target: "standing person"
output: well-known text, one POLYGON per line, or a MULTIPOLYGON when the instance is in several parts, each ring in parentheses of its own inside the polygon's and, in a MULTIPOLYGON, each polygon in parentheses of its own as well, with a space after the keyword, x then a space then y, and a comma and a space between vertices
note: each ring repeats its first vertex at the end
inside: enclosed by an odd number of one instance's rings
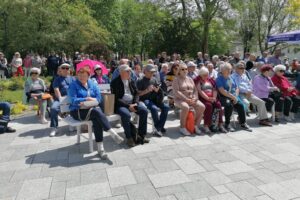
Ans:
POLYGON ((218 94, 215 82, 212 78, 209 77, 209 72, 207 68, 204 67, 199 70, 199 75, 195 81, 195 83, 199 96, 200 101, 205 105, 204 118, 204 129, 205 133, 210 134, 211 132, 210 128, 212 125, 212 118, 214 110, 217 109, 218 111, 218 120, 217 122, 219 131, 223 133, 227 133, 227 130, 224 128, 223 123, 223 113, 221 104, 218 98, 218 94))
POLYGON ((167 53, 166 52, 162 52, 161 55, 161 57, 159 59, 159 63, 161 64, 167 62, 167 53))
POLYGON ((284 107, 283 111, 285 120, 289 122, 294 121, 295 119, 295 115, 298 111, 298 108, 300 104, 300 100, 297 96, 297 92, 296 88, 292 86, 286 77, 284 77, 284 74, 287 68, 283 65, 276 65, 274 68, 274 73, 275 71, 274 77, 273 75, 272 80, 275 86, 279 88, 281 92, 284 99, 284 107))
POLYGON ((50 55, 47 59, 47 70, 48 76, 55 76, 57 74, 57 70, 59 65, 59 59, 56 55, 54 51, 52 51, 50 55))
POLYGON ((10 111, 11 105, 7 102, 0 102, 0 111, 2 111, 2 115, 0 115, 0 134, 7 133, 11 133, 16 132, 16 130, 10 127, 8 127, 8 124, 10 120, 10 111))
POLYGON ((89 79, 90 74, 90 70, 88 66, 78 70, 77 75, 77 79, 70 84, 68 92, 68 95, 71 101, 70 106, 70 113, 72 117, 76 120, 88 119, 92 121, 94 132, 95 138, 97 145, 98 153, 101 159, 107 159, 107 155, 105 152, 103 144, 103 130, 109 133, 116 143, 120 144, 124 140, 112 129, 110 124, 104 113, 102 112, 101 108, 97 107, 84 108, 84 102, 93 102, 98 106, 101 102, 101 96, 99 88, 93 81, 89 79))
POLYGON ((274 53, 274 56, 270 57, 267 62, 267 63, 272 65, 274 68, 274 66, 282 64, 282 62, 280 58, 281 54, 281 49, 276 49, 274 53))
POLYGON ((174 80, 172 84, 174 90, 174 94, 175 106, 179 107, 181 109, 180 118, 180 132, 184 135, 188 136, 192 134, 186 129, 186 122, 188 114, 191 106, 195 109, 195 130, 196 134, 201 134, 201 132, 199 128, 205 108, 205 107, 198 99, 198 92, 195 86, 194 82, 191 78, 187 76, 188 71, 187 66, 183 63, 179 65, 179 71, 178 75, 174 80))
POLYGON ((23 62, 21 56, 19 52, 16 52, 14 55, 13 59, 11 63, 12 71, 14 77, 17 76, 24 76, 24 73, 22 68, 23 62))
POLYGON ((39 54, 37 53, 35 53, 32 59, 32 67, 38 68, 42 70, 41 67, 42 69, 43 62, 39 54))
POLYGON ((236 84, 230 76, 232 68, 232 67, 229 63, 225 63, 220 65, 220 73, 217 79, 216 78, 216 83, 218 90, 220 94, 220 99, 222 106, 224 106, 225 123, 225 127, 228 131, 232 132, 236 130, 231 127, 230 122, 231 117, 234 108, 236 109, 239 117, 239 121, 241 128, 247 131, 252 132, 252 131, 249 127, 246 122, 246 116, 245 109, 241 100, 238 98, 239 94, 239 90, 236 84))
POLYGON ((153 76, 156 72, 156 68, 153 64, 148 64, 145 68, 144 72, 145 74, 143 78, 137 81, 136 85, 137 85, 138 92, 140 99, 140 101, 143 101, 146 106, 151 112, 152 118, 154 122, 155 131, 152 133, 160 138, 162 135, 162 133, 166 133, 166 129, 164 127, 167 119, 169 108, 169 106, 163 103, 164 94, 156 78, 153 76), (160 109, 161 113, 158 117, 158 112, 160 109))
POLYGON ((3 70, 4 72, 5 77, 9 78, 9 75, 7 65, 7 63, 8 65, 7 60, 2 52, 0 52, 0 70, 3 70))
POLYGON ((121 116, 122 125, 127 139, 127 144, 129 147, 133 147, 137 144, 134 140, 132 136, 133 130, 134 132, 132 125, 130 121, 132 112, 136 113, 139 117, 138 134, 141 138, 141 141, 136 141, 143 143, 149 143, 149 140, 145 138, 147 131, 147 118, 148 112, 146 107, 139 103, 139 99, 136 87, 134 82, 130 78, 131 69, 128 65, 124 64, 118 67, 120 75, 111 82, 111 90, 115 97, 115 112, 121 116))
POLYGON ((81 56, 79 52, 75 52, 74 59, 73 57, 74 67, 75 72, 77 68, 77 64, 81 62, 82 60, 81 56))
POLYGON ((24 61, 25 75, 27 78, 29 75, 29 73, 32 67, 32 55, 29 53, 28 53, 25 58, 24 61))
POLYGON ((264 51, 261 57, 257 59, 257 62, 263 62, 265 64, 269 63, 268 62, 268 56, 269 52, 268 51, 264 51))
POLYGON ((70 64, 65 63, 61 65, 60 65, 58 69, 59 71, 59 75, 55 78, 53 82, 54 96, 54 102, 53 102, 50 110, 51 120, 50 126, 51 128, 50 137, 52 137, 56 135, 58 126, 58 115, 60 111, 60 98, 63 97, 67 96, 67 92, 71 83, 74 81, 74 78, 69 75, 70 64))

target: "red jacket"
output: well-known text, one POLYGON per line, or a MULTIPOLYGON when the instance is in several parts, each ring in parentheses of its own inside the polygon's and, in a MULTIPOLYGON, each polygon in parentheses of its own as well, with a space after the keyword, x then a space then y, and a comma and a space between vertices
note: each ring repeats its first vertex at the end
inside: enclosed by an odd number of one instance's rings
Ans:
POLYGON ((289 87, 293 87, 292 86, 286 77, 282 76, 281 77, 276 75, 275 75, 271 78, 275 86, 279 88, 283 95, 283 97, 290 96, 296 96, 297 94, 297 90, 295 90, 295 89, 289 92, 288 89, 289 87))

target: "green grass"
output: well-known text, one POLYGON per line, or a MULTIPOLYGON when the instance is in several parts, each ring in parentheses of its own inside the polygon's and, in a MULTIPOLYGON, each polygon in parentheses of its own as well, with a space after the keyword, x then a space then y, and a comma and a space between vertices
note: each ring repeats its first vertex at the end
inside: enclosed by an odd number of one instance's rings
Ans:
POLYGON ((11 103, 22 102, 23 92, 23 90, 19 90, 21 89, 17 90, 13 90, 15 91, 9 90, 0 91, 0 101, 6 101, 11 103))

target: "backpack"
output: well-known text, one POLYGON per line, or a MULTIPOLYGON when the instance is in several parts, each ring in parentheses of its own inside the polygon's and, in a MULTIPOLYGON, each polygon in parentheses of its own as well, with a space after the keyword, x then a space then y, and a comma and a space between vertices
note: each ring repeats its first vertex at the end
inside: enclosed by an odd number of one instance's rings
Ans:
POLYGON ((195 132, 195 123, 194 112, 190 110, 189 110, 186 121, 186 129, 192 134, 196 133, 195 132))

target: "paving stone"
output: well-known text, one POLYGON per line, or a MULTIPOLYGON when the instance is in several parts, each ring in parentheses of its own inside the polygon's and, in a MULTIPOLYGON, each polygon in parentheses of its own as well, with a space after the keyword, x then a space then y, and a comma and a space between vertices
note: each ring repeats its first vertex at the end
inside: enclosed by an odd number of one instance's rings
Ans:
POLYGON ((188 193, 193 199, 197 199, 206 197, 211 196, 217 194, 217 191, 204 181, 200 181, 196 182, 188 183, 183 184, 183 186, 188 193))
POLYGON ((275 145, 286 151, 293 153, 297 155, 300 155, 300 148, 297 146, 291 143, 279 143, 281 144, 277 144, 275 145))
POLYGON ((213 143, 209 140, 209 138, 205 136, 203 137, 201 137, 196 139, 192 138, 187 138, 189 139, 184 140, 186 144, 190 146, 191 147, 206 145, 209 145, 213 143))
POLYGON ((156 159, 151 159, 151 162, 155 169, 159 172, 164 172, 171 171, 179 169, 179 166, 172 160, 159 160, 155 158, 156 159))
POLYGON ((244 199, 254 197, 265 194, 254 186, 245 181, 243 181, 241 182, 230 183, 226 184, 226 187, 229 189, 236 195, 242 199, 244 199))
POLYGON ((0 191, 0 196, 1 200, 2 198, 4 199, 6 198, 11 199, 15 199, 17 194, 18 194, 18 193, 22 186, 22 183, 4 183, 6 184, 1 184, 0 187, 1 188, 0 191))
POLYGON ((227 162, 213 165, 216 167, 226 175, 229 175, 244 172, 253 171, 254 169, 246 164, 240 161, 234 161, 230 162, 227 162))
POLYGON ((159 145, 155 144, 149 144, 145 145, 140 145, 133 148, 132 149, 133 152, 137 154, 147 153, 150 152, 161 151, 161 147, 159 145))
POLYGON ((125 187, 128 195, 129 199, 133 199, 133 200, 137 199, 141 199, 150 200, 157 199, 159 198, 158 194, 154 188, 151 183, 143 183, 134 185, 127 186, 125 187))
POLYGON ((131 170, 128 166, 126 166, 122 167, 110 168, 106 169, 110 185, 112 188, 117 187, 124 186, 137 183, 133 174, 131 170))
POLYGON ((261 196, 256 197, 256 200, 272 200, 269 196, 265 195, 261 195, 261 196))
POLYGON ((289 180, 278 183, 281 185, 290 191, 291 191, 300 196, 300 180, 298 179, 291 179, 293 180, 289 180))
POLYGON ((192 158, 190 157, 183 157, 185 158, 180 158, 174 159, 174 160, 179 167, 183 170, 185 174, 193 174, 206 171, 205 170, 205 169, 192 158))
POLYGON ((65 197, 66 189, 66 184, 68 183, 64 182, 52 182, 50 193, 50 197, 51 199, 54 198, 59 198, 59 197, 63 198, 65 197))
POLYGON ((80 173, 80 177, 81 185, 85 185, 95 183, 106 182, 108 181, 107 176, 106 170, 102 169, 98 170, 97 170, 86 172, 84 172, 80 173))
POLYGON ((277 182, 282 181, 282 178, 273 172, 269 170, 265 169, 259 169, 261 170, 256 170, 249 173, 253 174, 253 176, 257 178, 263 182, 266 183, 277 182))
POLYGON ((262 162, 263 160, 244 150, 240 149, 241 150, 237 150, 229 151, 229 153, 236 157, 238 159, 246 163, 246 164, 250 164, 255 163, 262 162))
POLYGON ((287 200, 292 199, 298 197, 296 194, 283 187, 277 183, 271 183, 263 185, 257 187, 269 196, 275 200, 287 200))
POLYGON ((66 200, 74 199, 83 200, 87 200, 99 198, 108 197, 112 196, 111 193, 111 191, 108 182, 104 183, 98 183, 80 186, 69 188, 67 188, 66 193, 66 200))
POLYGON ((231 192, 223 185, 220 185, 212 187, 219 193, 222 194, 222 193, 226 193, 231 192))
POLYGON ((177 170, 173 171, 161 173, 150 175, 149 176, 150 179, 155 188, 165 187, 168 186, 190 182, 190 179, 180 170, 177 170))
POLYGON ((128 199, 127 195, 121 195, 119 196, 108 197, 102 198, 99 200, 128 200, 128 199))
POLYGON ((201 173, 201 175, 207 182, 213 186, 221 185, 231 182, 231 180, 226 176, 222 173, 218 171, 215 171, 211 172, 201 173))
POLYGON ((42 168, 40 167, 34 167, 36 168, 31 168, 20 170, 15 171, 15 172, 12 177, 11 176, 10 182, 23 182, 24 180, 35 179, 39 178, 41 171, 42 168))
POLYGON ((240 200, 239 198, 232 193, 224 193, 226 194, 221 194, 209 197, 209 200, 240 200))
POLYGON ((165 196, 173 194, 180 192, 184 192, 185 190, 183 186, 181 185, 172 185, 170 186, 169 186, 158 188, 155 190, 158 192, 159 196, 165 196))
POLYGON ((24 181, 24 182, 21 189, 18 194, 17 199, 17 200, 21 200, 39 199, 47 199, 49 196, 51 186, 52 178, 39 178, 41 179, 36 179, 28 180, 24 181))

